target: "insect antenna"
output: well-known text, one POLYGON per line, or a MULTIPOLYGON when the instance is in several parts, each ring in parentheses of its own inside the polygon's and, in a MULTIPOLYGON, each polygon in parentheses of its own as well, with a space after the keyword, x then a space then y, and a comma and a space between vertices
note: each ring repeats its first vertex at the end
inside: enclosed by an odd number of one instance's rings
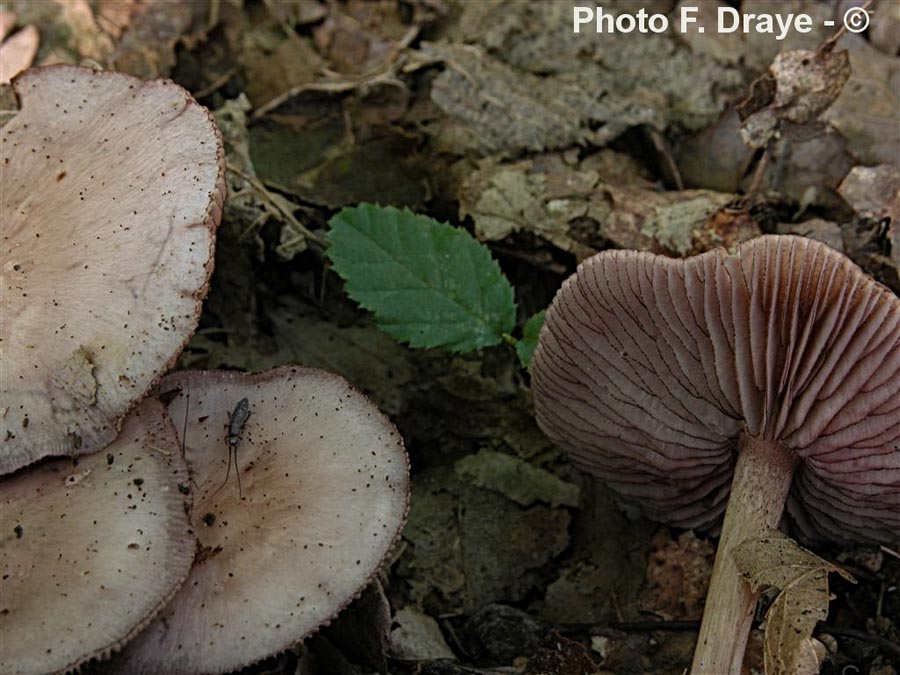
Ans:
MULTIPOLYGON (((185 397, 185 409, 183 421, 183 426, 181 439, 182 443, 181 452, 182 450, 182 456, 185 456, 187 436, 188 420, 190 400, 190 387, 187 386, 185 397)), ((189 479, 194 488, 199 492, 199 486, 189 469, 189 479)))

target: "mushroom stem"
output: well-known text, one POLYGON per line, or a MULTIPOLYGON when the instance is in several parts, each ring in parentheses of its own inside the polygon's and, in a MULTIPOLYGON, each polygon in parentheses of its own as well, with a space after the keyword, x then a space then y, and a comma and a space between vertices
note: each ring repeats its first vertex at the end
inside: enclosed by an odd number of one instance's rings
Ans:
POLYGON ((744 541, 759 536, 779 525, 797 461, 796 453, 775 441, 752 438, 743 433, 732 485, 691 671, 692 675, 708 675, 739 674, 758 596, 738 572, 733 556, 734 548, 744 541))

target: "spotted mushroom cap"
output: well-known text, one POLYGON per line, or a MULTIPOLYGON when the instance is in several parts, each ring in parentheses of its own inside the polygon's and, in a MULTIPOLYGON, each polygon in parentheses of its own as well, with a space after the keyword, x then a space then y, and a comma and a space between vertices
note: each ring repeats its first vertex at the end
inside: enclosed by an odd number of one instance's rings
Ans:
POLYGON ((0 285, 2 289, 0 339, 3 363, 0 394, 0 475, 49 456, 97 452, 114 439, 122 417, 172 363, 195 328, 213 264, 213 242, 225 194, 222 138, 210 114, 175 83, 159 80, 145 82, 124 74, 67 66, 50 66, 26 71, 13 81, 22 109, 0 132, 0 221, 0 285))
POLYGON ((10 675, 65 672, 93 658, 102 658, 128 641, 162 609, 188 574, 196 545, 187 514, 188 474, 174 430, 160 402, 149 400, 138 406, 126 419, 120 436, 103 452, 79 458, 76 463, 69 459, 51 459, 0 479, 3 533, 0 537, 0 642, 0 672, 10 675))
POLYGON ((800 456, 787 508, 809 539, 880 541, 900 538, 900 300, 836 251, 813 240, 790 236, 763 236, 740 246, 736 255, 719 249, 683 261, 633 251, 607 251, 586 260, 560 290, 547 314, 531 370, 538 424, 579 466, 601 477, 627 501, 639 506, 653 519, 685 527, 712 527, 725 508, 740 433, 781 442, 800 456))
POLYGON ((170 416, 180 430, 187 414, 186 455, 195 485, 193 517, 200 549, 189 579, 159 618, 124 651, 116 672, 156 674, 219 673, 238 669, 290 647, 328 621, 365 588, 396 540, 405 521, 408 501, 408 462, 401 438, 393 424, 365 397, 336 375, 312 368, 284 367, 253 375, 230 372, 179 372, 164 378, 159 389, 181 391, 169 406, 170 416), (246 397, 250 414, 244 425, 232 425, 243 496, 240 500, 234 465, 226 483, 229 416, 246 397))

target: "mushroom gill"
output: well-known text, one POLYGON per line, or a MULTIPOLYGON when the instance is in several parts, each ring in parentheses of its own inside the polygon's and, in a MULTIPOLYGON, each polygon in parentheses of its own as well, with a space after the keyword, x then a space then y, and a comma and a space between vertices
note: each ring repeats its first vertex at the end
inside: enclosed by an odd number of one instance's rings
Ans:
POLYGON ((684 527, 715 528, 727 508, 693 672, 738 672, 756 599, 737 572, 729 551, 740 542, 779 525, 785 506, 807 538, 846 541, 881 542, 900 539, 900 300, 840 254, 821 243, 798 237, 764 236, 742 245, 735 255, 720 249, 681 261, 645 253, 609 250, 585 261, 561 289, 548 312, 533 363, 533 384, 538 424, 580 467, 601 477, 627 501, 639 506, 653 519, 684 527))

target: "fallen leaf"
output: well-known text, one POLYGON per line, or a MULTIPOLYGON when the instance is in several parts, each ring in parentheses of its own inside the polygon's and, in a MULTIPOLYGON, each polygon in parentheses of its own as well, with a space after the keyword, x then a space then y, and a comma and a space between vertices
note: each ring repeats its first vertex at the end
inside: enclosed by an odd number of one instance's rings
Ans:
POLYGON ((91 6, 86 0, 55 0, 60 9, 59 22, 65 26, 69 37, 68 44, 74 51, 80 59, 89 59, 104 64, 115 47, 115 43, 110 35, 99 26, 91 6))
POLYGON ((176 63, 176 49, 179 44, 196 42, 201 39, 209 28, 210 3, 149 2, 136 5, 128 27, 109 59, 117 69, 145 79, 170 76, 176 63))
POLYGON ((328 15, 328 8, 316 0, 263 0, 270 14, 285 26, 303 25, 319 21, 328 15))
MULTIPOLYGON (((0 46, 0 83, 9 84, 12 78, 19 73, 31 66, 37 53, 40 39, 39 33, 36 27, 31 24, 4 40, 0 46)), ((13 16, 12 22, 16 21, 13 16)))
POLYGON ((400 610, 394 615, 392 623, 393 627, 390 633, 390 651, 393 658, 408 661, 419 662, 445 659, 456 660, 455 655, 446 644, 439 626, 434 618, 411 606, 400 610))
POLYGON ((859 216, 878 219, 888 217, 895 223, 900 222, 900 168, 893 164, 884 164, 876 166, 857 166, 850 170, 838 188, 840 194, 859 216))
POLYGON ((321 629, 320 634, 326 638, 353 662, 366 666, 380 673, 388 672, 386 662, 391 623, 391 615, 390 606, 381 582, 376 578, 348 607, 343 609, 329 625, 321 629))
POLYGON ((729 247, 760 233, 753 220, 715 219, 714 215, 734 199, 733 195, 701 190, 661 192, 653 189, 639 179, 625 185, 600 181, 600 172, 588 165, 569 166, 554 154, 509 164, 499 163, 492 159, 481 160, 479 168, 464 179, 459 191, 460 217, 470 216, 474 219, 476 236, 487 241, 499 240, 519 231, 528 231, 575 255, 580 260, 593 254, 610 243, 622 248, 651 250, 682 256, 704 251, 719 245, 729 247))
POLYGON ((848 139, 851 152, 863 163, 871 165, 888 162, 896 163, 900 154, 900 126, 897 122, 897 112, 900 108, 900 58, 886 55, 876 49, 860 35, 845 35, 840 42, 849 50, 852 73, 842 93, 823 116, 823 120, 830 122, 848 139))
POLYGON ((266 109, 283 100, 290 94, 314 82, 322 65, 322 60, 315 50, 310 39, 299 35, 292 30, 287 30, 280 24, 273 21, 254 28, 244 35, 240 57, 245 83, 245 92, 255 109, 266 109))
POLYGON ((837 98, 850 76, 850 61, 847 51, 819 53, 803 50, 781 52, 774 60, 768 72, 761 79, 760 83, 767 83, 769 97, 750 98, 738 108, 743 121, 741 133, 745 143, 754 148, 766 148, 775 138, 784 123, 804 124, 815 121, 837 98))
POLYGON ((0 10, 0 42, 4 39, 14 27, 16 23, 16 15, 11 12, 0 10))
MULTIPOLYGON (((432 83, 431 95, 434 102, 452 118, 437 133, 439 144, 462 155, 469 150, 486 153, 524 149, 536 151, 560 148, 581 142, 594 135, 589 126, 590 121, 605 116, 595 108, 594 98, 575 83, 542 79, 530 74, 517 71, 472 46, 425 44, 422 49, 427 57, 445 62, 445 70, 432 83)), ((632 118, 635 124, 651 121, 648 116, 643 119, 632 118)))
POLYGON ((564 481, 548 471, 536 467, 525 461, 504 453, 488 450, 482 450, 477 454, 466 457, 456 462, 455 467, 456 473, 480 487, 494 490, 523 506, 529 506, 539 501, 554 506, 578 507, 580 496, 579 488, 575 485, 564 481))
POLYGON ((820 122, 802 124, 788 123, 782 124, 778 136, 769 146, 770 164, 761 181, 760 188, 763 193, 772 192, 797 202, 801 212, 811 207, 840 209, 842 205, 836 191, 840 182, 856 161, 849 150, 847 139, 831 125, 820 122))
POLYGON ((838 189, 841 195, 864 220, 854 228, 847 230, 848 249, 852 258, 870 272, 874 272, 881 281, 900 294, 900 169, 890 163, 873 167, 856 166, 850 171, 838 189))
POLYGON ((533 3, 513 14, 527 22, 520 33, 511 33, 511 44, 504 44, 505 63, 488 52, 470 45, 423 44, 420 55, 445 63, 445 70, 432 82, 432 100, 452 117, 435 131, 439 144, 452 152, 485 154, 563 148, 579 142, 603 147, 631 127, 648 124, 661 132, 671 125, 681 129, 698 130, 714 120, 725 107, 728 92, 737 92, 742 79, 737 70, 716 63, 712 58, 694 54, 670 36, 648 35, 637 41, 623 35, 579 36, 585 39, 572 40, 570 18, 559 15, 566 3, 533 3), (594 50, 594 59, 586 59, 584 52, 594 50))
POLYGON ((827 580, 828 573, 837 573, 849 581, 855 581, 847 572, 804 549, 779 531, 771 531, 767 536, 742 542, 735 548, 734 557, 739 572, 755 591, 772 586, 780 591, 766 613, 765 650, 765 670, 767 675, 811 675, 818 672, 824 652, 811 635, 817 623, 827 617, 830 597, 827 580))
POLYGON ((464 481, 448 466, 420 472, 413 489, 409 519, 403 536, 410 546, 399 562, 397 576, 408 581, 410 600, 420 605, 427 601, 430 607, 439 607, 441 612, 456 611, 471 612, 487 603, 519 601, 542 582, 535 571, 563 552, 568 545, 569 512, 564 509, 554 509, 540 504, 525 509, 497 492, 483 489, 464 481))

